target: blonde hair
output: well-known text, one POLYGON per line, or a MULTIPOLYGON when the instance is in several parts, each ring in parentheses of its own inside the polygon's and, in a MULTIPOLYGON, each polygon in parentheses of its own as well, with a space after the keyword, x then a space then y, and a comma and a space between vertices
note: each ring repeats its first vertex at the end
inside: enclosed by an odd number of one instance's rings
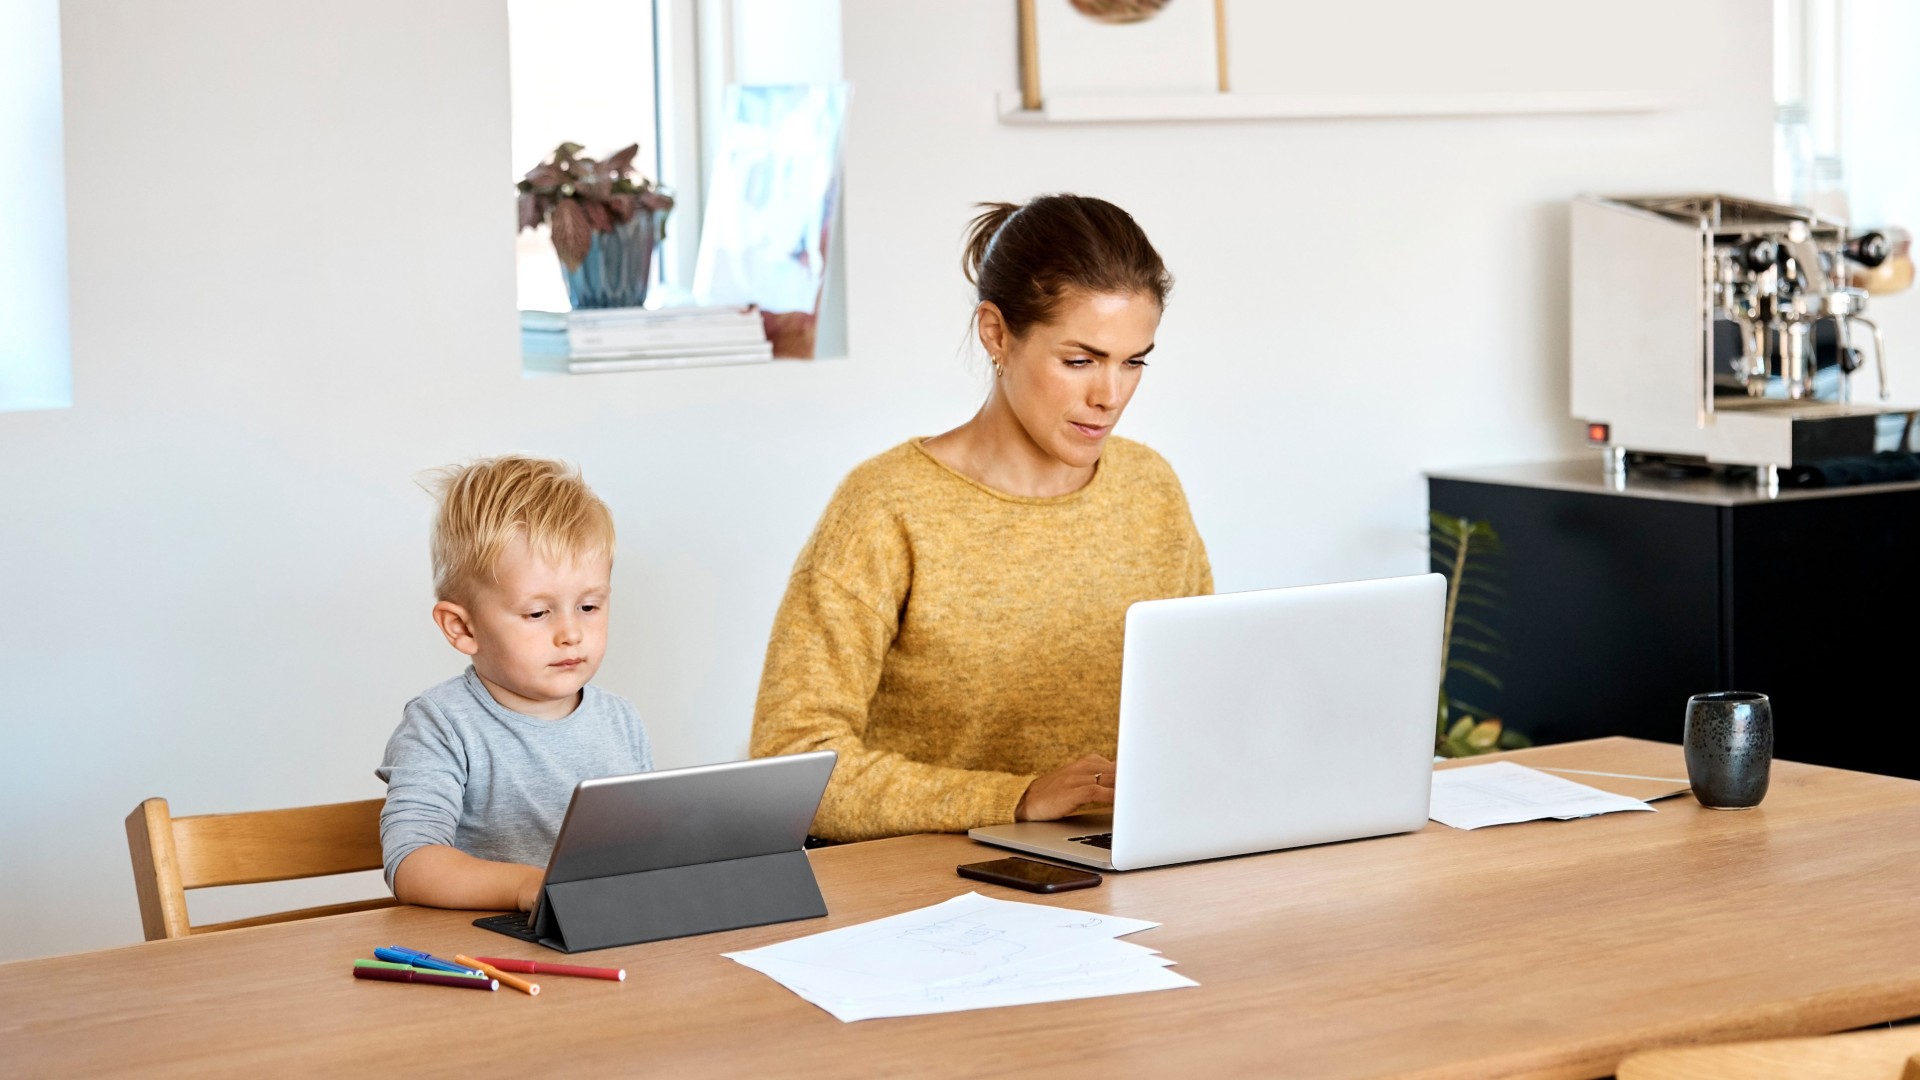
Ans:
POLYGON ((432 535, 432 559, 436 599, 456 600, 477 581, 493 577, 504 552, 516 540, 524 540, 535 557, 557 563, 584 556, 613 556, 615 533, 611 514, 602 500, 586 485, 578 469, 562 462, 513 454, 445 468, 435 473, 433 487, 440 504, 432 535))

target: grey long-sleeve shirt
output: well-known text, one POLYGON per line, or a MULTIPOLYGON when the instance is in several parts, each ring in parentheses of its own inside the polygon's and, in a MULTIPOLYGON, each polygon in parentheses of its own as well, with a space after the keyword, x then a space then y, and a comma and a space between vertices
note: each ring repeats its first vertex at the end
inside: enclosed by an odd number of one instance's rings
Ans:
POLYGON ((588 684, 575 711, 559 720, 543 720, 499 706, 470 667, 463 674, 434 686, 406 704, 403 720, 389 740, 377 776, 389 785, 380 823, 386 879, 390 889, 400 862, 423 845, 449 845, 481 859, 545 866, 576 785, 579 780, 652 771, 652 757, 645 729, 633 705, 619 696, 588 684))

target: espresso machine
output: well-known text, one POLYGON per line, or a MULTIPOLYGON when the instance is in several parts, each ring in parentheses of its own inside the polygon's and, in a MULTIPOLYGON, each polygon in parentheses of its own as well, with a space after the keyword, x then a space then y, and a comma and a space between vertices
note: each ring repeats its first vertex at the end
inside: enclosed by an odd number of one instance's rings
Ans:
POLYGON ((1866 314, 1868 292, 1849 284, 1855 271, 1878 266, 1889 254, 1888 238, 1877 231, 1851 236, 1844 224, 1799 208, 1717 194, 1576 198, 1571 205, 1571 412, 1588 425, 1589 442, 1606 448, 1609 479, 1624 485, 1628 453, 1753 470, 1762 493, 1777 495, 1782 469, 1893 451, 1920 451, 1920 428, 1911 409, 1855 403, 1855 383, 1870 365, 1879 402, 1888 398, 1885 341, 1866 314))

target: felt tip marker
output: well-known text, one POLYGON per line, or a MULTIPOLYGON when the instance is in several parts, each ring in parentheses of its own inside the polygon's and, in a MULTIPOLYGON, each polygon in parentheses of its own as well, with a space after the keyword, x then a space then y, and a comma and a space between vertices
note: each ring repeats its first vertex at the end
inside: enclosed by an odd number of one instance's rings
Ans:
POLYGON ((489 991, 497 991, 498 985, 496 981, 488 978, 415 969, 402 969, 387 967, 356 966, 352 969, 355 979, 393 982, 414 983, 489 991))
POLYGON ((375 957, 384 961, 407 964, 412 966, 457 974, 482 975, 477 969, 467 968, 420 951, 397 946, 375 948, 375 957))
POLYGON ((418 968, 411 965, 394 963, 380 960, 356 959, 353 964, 357 968, 364 968, 406 971, 454 979, 465 979, 480 983, 492 981, 492 975, 458 974, 431 969, 418 968))
POLYGON ((477 960, 505 971, 527 974, 548 974, 602 979, 614 981, 625 981, 626 969, 590 967, 544 963, 506 958, 478 957, 477 960))
POLYGON ((486 975, 497 980, 502 984, 531 996, 537 996, 541 990, 539 984, 514 976, 486 963, 477 961, 463 954, 457 954, 455 959, 458 963, 479 969, 486 975))

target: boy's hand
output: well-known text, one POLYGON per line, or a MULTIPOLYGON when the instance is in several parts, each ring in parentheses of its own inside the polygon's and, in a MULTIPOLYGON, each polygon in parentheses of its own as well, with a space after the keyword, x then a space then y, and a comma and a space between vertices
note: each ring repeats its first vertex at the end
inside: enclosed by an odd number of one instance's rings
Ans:
POLYGON ((395 870, 394 894, 402 903, 460 909, 501 911, 513 906, 521 910, 531 910, 545 876, 543 867, 482 860, 447 845, 428 845, 409 853, 395 870))
POLYGON ((526 872, 519 891, 518 906, 521 911, 531 911, 539 896, 544 878, 544 868, 527 866, 520 868, 526 872))

